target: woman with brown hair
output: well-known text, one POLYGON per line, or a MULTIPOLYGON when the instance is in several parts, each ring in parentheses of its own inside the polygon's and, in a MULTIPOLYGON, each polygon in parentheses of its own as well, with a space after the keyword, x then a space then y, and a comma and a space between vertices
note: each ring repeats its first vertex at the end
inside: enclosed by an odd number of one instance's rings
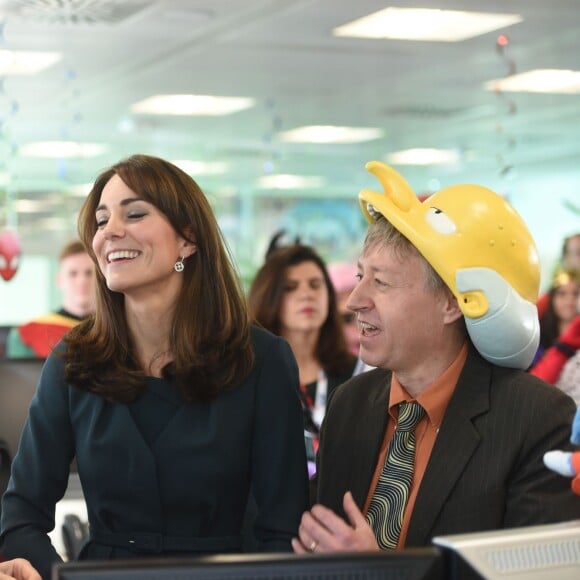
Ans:
POLYGON ((2 536, 4 556, 28 558, 46 579, 50 576, 51 563, 59 559, 47 535, 54 525, 54 507, 65 491, 71 460, 76 457, 89 517, 90 539, 81 552, 80 559, 105 559, 240 551, 244 513, 251 489, 258 507, 253 533, 263 551, 288 550, 307 500, 307 481, 296 364, 287 343, 249 324, 244 297, 214 215, 203 192, 191 177, 166 160, 137 154, 114 165, 98 177, 79 215, 79 234, 97 266, 97 305, 95 315, 72 330, 46 362, 23 434, 2 508, 2 536))
MULTIPOLYGON (((306 429, 316 436, 325 413, 327 397, 337 386, 351 377, 356 363, 356 357, 349 352, 343 335, 336 299, 336 294, 324 261, 311 247, 298 243, 271 252, 253 280, 248 296, 250 314, 257 323, 271 332, 286 339, 290 345, 298 364, 300 379, 300 388, 306 429)), ((314 445, 316 449, 317 440, 315 436, 314 445)))

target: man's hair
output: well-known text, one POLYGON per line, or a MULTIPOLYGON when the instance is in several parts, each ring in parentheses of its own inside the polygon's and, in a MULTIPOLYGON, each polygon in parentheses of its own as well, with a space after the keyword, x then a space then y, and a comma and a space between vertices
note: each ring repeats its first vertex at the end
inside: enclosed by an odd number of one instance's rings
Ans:
POLYGON ((411 242, 383 216, 379 216, 369 227, 363 245, 363 254, 372 247, 378 245, 382 247, 389 247, 401 260, 411 255, 419 256, 421 263, 426 275, 426 284, 427 288, 435 292, 446 290, 450 291, 448 287, 439 275, 411 242))
POLYGON ((59 262, 61 262, 66 258, 73 255, 88 253, 83 243, 79 240, 71 240, 63 247, 59 255, 59 262))

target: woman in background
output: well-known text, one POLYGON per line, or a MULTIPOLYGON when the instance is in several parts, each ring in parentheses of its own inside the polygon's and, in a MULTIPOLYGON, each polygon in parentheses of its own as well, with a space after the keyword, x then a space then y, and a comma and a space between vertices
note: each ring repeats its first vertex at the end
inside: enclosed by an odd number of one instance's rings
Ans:
POLYGON ((558 387, 569 395, 580 405, 580 288, 579 273, 562 271, 557 275, 553 284, 548 293, 549 298, 544 312, 540 319, 541 338, 539 356, 529 372, 534 375, 558 387))
POLYGON ((136 154, 100 174, 79 215, 79 234, 97 267, 97 305, 95 315, 73 329, 45 364, 23 433, 2 508, 2 552, 7 558, 25 557, 48 579, 53 562, 60 560, 47 534, 54 526, 55 505, 66 489, 71 461, 75 455, 88 511, 90 538, 78 558, 95 560, 151 556, 177 556, 241 551, 243 518, 251 489, 257 506, 253 533, 262 551, 288 551, 307 503, 307 475, 296 363, 286 342, 250 325, 244 297, 209 202, 194 180, 174 165, 159 158, 136 154))
POLYGON ((337 307, 336 294, 324 261, 311 247, 297 243, 271 252, 253 280, 248 296, 249 309, 253 320, 271 332, 288 340, 298 364, 300 381, 300 389, 306 430, 314 435, 313 444, 317 448, 317 436, 326 408, 326 400, 332 390, 352 376, 356 358, 347 348, 337 307))
POLYGON ((578 314, 578 309, 580 290, 579 276, 576 272, 561 270, 555 276, 548 293, 548 300, 544 310, 540 315, 540 344, 532 368, 541 359, 544 354, 568 328, 578 314))

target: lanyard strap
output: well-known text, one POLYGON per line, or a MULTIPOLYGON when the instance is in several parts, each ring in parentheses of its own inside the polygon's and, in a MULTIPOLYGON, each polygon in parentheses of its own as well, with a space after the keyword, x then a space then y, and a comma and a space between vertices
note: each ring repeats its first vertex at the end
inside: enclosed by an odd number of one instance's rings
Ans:
POLYGON ((326 374, 322 369, 318 375, 316 386, 315 397, 312 413, 312 420, 319 429, 325 414, 327 400, 328 380, 326 374))

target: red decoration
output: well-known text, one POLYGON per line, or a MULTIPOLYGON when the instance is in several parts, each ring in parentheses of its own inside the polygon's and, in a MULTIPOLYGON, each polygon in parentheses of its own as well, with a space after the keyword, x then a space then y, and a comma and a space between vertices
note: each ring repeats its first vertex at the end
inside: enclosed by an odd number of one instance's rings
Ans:
POLYGON ((0 232, 0 276, 6 281, 11 280, 16 273, 18 268, 21 249, 19 238, 14 232, 8 231, 0 232))

